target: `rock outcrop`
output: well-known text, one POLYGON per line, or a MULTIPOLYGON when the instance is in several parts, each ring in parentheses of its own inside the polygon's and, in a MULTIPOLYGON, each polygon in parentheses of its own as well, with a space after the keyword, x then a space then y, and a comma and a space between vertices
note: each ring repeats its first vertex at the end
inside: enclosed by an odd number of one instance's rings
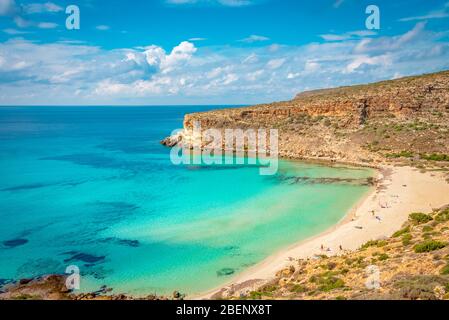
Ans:
POLYGON ((364 163, 390 161, 395 158, 386 156, 406 151, 415 154, 449 154, 449 71, 443 72, 370 84, 306 92, 298 94, 293 100, 242 108, 225 109, 186 115, 184 121, 184 131, 177 136, 163 140, 164 144, 170 146, 179 143, 189 144, 196 139, 190 135, 195 124, 200 124, 202 131, 211 128, 219 129, 232 128, 247 129, 279 129, 279 147, 280 155, 285 157, 318 159, 364 163))

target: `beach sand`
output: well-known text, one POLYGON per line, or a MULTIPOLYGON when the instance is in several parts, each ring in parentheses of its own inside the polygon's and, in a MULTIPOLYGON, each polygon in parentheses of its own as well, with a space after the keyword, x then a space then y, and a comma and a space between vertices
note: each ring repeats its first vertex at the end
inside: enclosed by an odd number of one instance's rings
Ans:
POLYGON ((339 224, 319 235, 295 244, 269 257, 260 263, 239 274, 228 283, 220 287, 200 295, 190 298, 195 299, 211 299, 219 293, 231 289, 236 292, 245 292, 252 291, 267 281, 273 278, 277 272, 291 265, 294 259, 312 258, 318 255, 325 255, 329 256, 342 254, 349 250, 355 250, 368 241, 389 237, 406 222, 410 213, 415 212, 429 212, 433 209, 449 204, 449 183, 445 181, 444 174, 440 172, 430 172, 422 173, 419 169, 408 167, 400 167, 384 166, 379 169, 378 185, 354 207, 339 224))

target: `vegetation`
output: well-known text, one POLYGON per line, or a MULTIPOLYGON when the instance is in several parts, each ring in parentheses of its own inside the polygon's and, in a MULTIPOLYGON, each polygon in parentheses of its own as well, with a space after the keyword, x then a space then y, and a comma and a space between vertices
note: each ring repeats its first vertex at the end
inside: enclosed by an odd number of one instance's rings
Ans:
POLYGON ((378 260, 380 261, 384 261, 388 259, 390 257, 385 253, 383 253, 379 255, 378 260))
POLYGON ((441 249, 447 246, 447 243, 439 241, 429 240, 428 240, 414 246, 414 249, 416 253, 420 253, 429 252, 441 249))
POLYGON ((410 226, 408 226, 404 228, 395 232, 393 235, 394 238, 396 238, 408 233, 410 233, 410 226))
POLYGON ((420 157, 422 159, 432 161, 449 161, 449 155, 447 154, 421 154, 420 157))
POLYGON ((412 235, 410 234, 405 234, 404 236, 403 234, 402 241, 403 245, 406 246, 410 245, 412 239, 412 235))
MULTIPOLYGON (((445 208, 428 213, 412 213, 408 222, 389 239, 375 240, 368 241, 358 250, 341 255, 310 259, 299 259, 291 264, 297 272, 292 273, 289 267, 278 273, 276 278, 268 285, 263 286, 247 295, 248 299, 323 299, 327 300, 376 299, 449 299, 449 243, 448 239, 449 231, 448 209, 445 208), (366 287, 367 269, 371 265, 377 266, 382 276, 382 290, 371 290, 366 287)), ((240 298, 239 294, 234 297, 240 298)))
POLYGON ((388 158, 410 158, 414 157, 414 156, 413 152, 409 151, 402 151, 398 153, 390 153, 385 156, 388 158))
POLYGON ((449 221, 449 208, 446 208, 446 209, 440 212, 436 215, 435 220, 438 222, 444 222, 449 221))
POLYGON ((410 220, 414 223, 417 224, 421 224, 426 223, 433 220, 433 218, 429 215, 422 213, 414 213, 410 214, 409 219, 410 220))
POLYGON ((339 288, 343 288, 345 285, 344 281, 338 277, 337 277, 335 272, 328 272, 315 276, 313 276, 309 281, 318 285, 318 290, 325 292, 328 292, 339 288))
POLYGON ((361 246, 361 249, 366 249, 370 247, 382 247, 386 245, 388 243, 384 240, 371 240, 361 246))
MULTIPOLYGON (((442 268, 440 272, 441 275, 449 275, 449 264, 448 264, 442 268)), ((449 286, 449 281, 448 284, 449 286)))

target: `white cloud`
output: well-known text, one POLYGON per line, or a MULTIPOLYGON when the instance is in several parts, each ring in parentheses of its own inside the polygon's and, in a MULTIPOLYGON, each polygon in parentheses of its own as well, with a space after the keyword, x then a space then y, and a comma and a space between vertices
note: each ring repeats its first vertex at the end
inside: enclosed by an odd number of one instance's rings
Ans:
POLYGON ((339 8, 344 2, 344 0, 335 0, 334 5, 333 4, 334 8, 339 8))
POLYGON ((51 22, 39 21, 37 22, 33 20, 28 19, 28 15, 34 15, 42 13, 55 13, 59 12, 63 10, 63 8, 51 2, 41 3, 19 4, 14 0, 0 0, 0 16, 6 16, 10 18, 14 22, 17 27, 21 28, 38 27, 36 28, 46 29, 55 28, 58 24, 51 22))
POLYGON ((258 57, 255 53, 251 53, 250 55, 245 58, 242 62, 244 64, 248 64, 255 63, 259 61, 258 57))
POLYGON ((110 27, 106 25, 99 25, 95 27, 97 28, 95 29, 102 31, 106 31, 110 29, 110 27))
POLYGON ((15 29, 11 28, 7 28, 2 31, 5 33, 11 35, 15 35, 26 34, 30 32, 15 29))
POLYGON ((32 22, 25 19, 20 16, 15 16, 13 19, 14 23, 20 28, 26 28, 32 26, 33 23, 32 22))
POLYGON ((360 38, 366 37, 373 36, 377 35, 377 33, 373 31, 369 30, 362 30, 358 31, 354 31, 348 32, 341 34, 324 34, 320 35, 320 37, 327 41, 341 41, 360 38))
POLYGON ((381 56, 371 57, 366 55, 356 56, 353 61, 352 61, 346 66, 345 73, 352 73, 356 71, 363 66, 366 65, 372 66, 377 65, 383 67, 390 65, 391 65, 392 62, 390 56, 386 54, 381 56))
POLYGON ((401 48, 405 45, 413 41, 417 41, 424 38, 424 33, 426 22, 420 22, 415 25, 413 29, 400 36, 389 37, 385 37, 377 39, 363 39, 355 48, 356 53, 369 53, 382 52, 402 49, 401 48))
POLYGON ((261 42, 270 40, 270 38, 264 36, 258 35, 250 35, 249 37, 239 40, 241 42, 252 43, 257 42, 261 42))
POLYGON ((47 3, 35 3, 27 4, 23 5, 23 9, 26 14, 35 14, 48 12, 51 13, 55 13, 63 11, 64 9, 60 6, 54 3, 50 2, 45 2, 47 3))
POLYGON ((191 59, 193 55, 197 50, 194 44, 187 41, 182 41, 178 46, 174 47, 170 54, 165 56, 165 59, 162 60, 161 67, 164 72, 170 71, 177 65, 185 62, 191 59))
POLYGON ((440 19, 449 17, 449 2, 447 2, 441 9, 432 11, 424 15, 408 17, 403 18, 399 19, 399 21, 404 22, 420 20, 440 19))
POLYGON ((50 22, 41 22, 37 24, 37 27, 41 29, 52 29, 57 27, 58 25, 58 24, 50 22))
POLYGON ((256 71, 249 73, 246 75, 246 79, 249 81, 255 81, 259 79, 264 73, 266 71, 262 70, 256 70, 256 71))
POLYGON ((16 4, 14 0, 0 0, 0 16, 11 16, 15 14, 19 11, 19 7, 16 4))
POLYGON ((288 73, 287 78, 288 79, 294 79, 300 76, 302 74, 300 73, 288 73))
POLYGON ((304 71, 307 72, 313 72, 317 71, 320 67, 320 64, 317 62, 312 60, 308 60, 307 62, 306 60, 304 71))
POLYGON ((286 60, 284 58, 280 58, 278 59, 273 59, 269 61, 268 62, 266 65, 269 69, 277 69, 281 67, 285 62, 286 60))
POLYGON ((78 104, 151 103, 250 103, 288 99, 303 90, 370 82, 408 75, 449 69, 449 44, 439 34, 425 30, 425 24, 419 22, 413 29, 401 35, 368 39, 352 39, 347 41, 316 43, 299 46, 279 46, 274 51, 270 45, 247 48, 224 46, 196 48, 193 43, 186 41, 169 50, 155 45, 139 48, 107 50, 75 42, 45 44, 16 39, 0 44, 0 77, 2 88, 9 93, 0 97, 0 104, 69 104, 75 91, 78 104))

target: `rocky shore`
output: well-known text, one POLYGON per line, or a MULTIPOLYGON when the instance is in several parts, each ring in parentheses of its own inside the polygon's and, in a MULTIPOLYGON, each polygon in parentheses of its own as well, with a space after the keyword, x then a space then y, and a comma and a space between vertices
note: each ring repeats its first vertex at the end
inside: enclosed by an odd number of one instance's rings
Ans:
POLYGON ((4 285, 0 289, 0 300, 149 300, 183 300, 186 296, 176 291, 170 296, 162 296, 151 294, 144 297, 136 298, 136 297, 123 294, 112 294, 113 289, 106 286, 103 286, 94 292, 84 293, 77 293, 72 290, 67 289, 66 284, 66 275, 48 275, 46 276, 38 277, 31 279, 23 279, 4 285))

